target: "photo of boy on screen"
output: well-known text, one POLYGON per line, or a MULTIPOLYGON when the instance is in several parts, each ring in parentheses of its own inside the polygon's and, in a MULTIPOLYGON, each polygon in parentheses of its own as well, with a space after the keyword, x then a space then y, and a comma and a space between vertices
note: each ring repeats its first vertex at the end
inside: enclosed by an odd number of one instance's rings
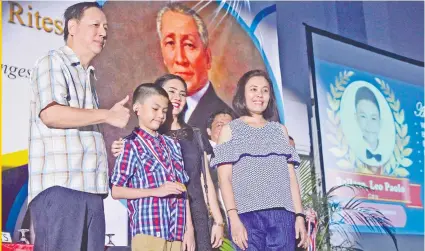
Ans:
POLYGON ((382 93, 372 84, 362 80, 351 82, 345 90, 341 98, 340 110, 341 122, 341 126, 346 142, 357 160, 354 166, 357 172, 368 174, 383 175, 389 175, 390 171, 384 168, 393 154, 395 143, 395 123, 391 108, 382 93))
POLYGON ((362 87, 357 90, 355 98, 356 119, 359 126, 361 130, 363 140, 368 144, 368 149, 366 149, 366 153, 367 159, 375 158, 379 163, 382 158, 381 154, 377 153, 372 153, 378 148, 379 142, 379 134, 381 127, 380 108, 377 100, 374 94, 368 87, 362 87))
POLYGON ((364 143, 364 148, 360 154, 363 155, 364 163, 363 167, 358 170, 361 172, 375 174, 383 174, 382 166, 383 162, 381 150, 378 144, 384 144, 380 140, 380 133, 382 125, 381 122, 381 111, 379 103, 375 95, 370 88, 364 86, 357 89, 355 96, 355 117, 359 128, 361 132, 361 137, 364 143), (378 165, 370 164, 372 163, 379 163, 378 165))

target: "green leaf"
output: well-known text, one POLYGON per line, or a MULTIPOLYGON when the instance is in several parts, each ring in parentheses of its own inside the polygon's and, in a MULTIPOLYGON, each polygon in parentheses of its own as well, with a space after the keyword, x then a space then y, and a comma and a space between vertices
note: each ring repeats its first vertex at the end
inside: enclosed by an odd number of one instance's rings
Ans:
POLYGON ((226 238, 223 239, 223 243, 222 246, 218 249, 221 251, 234 251, 234 249, 230 240, 226 238))

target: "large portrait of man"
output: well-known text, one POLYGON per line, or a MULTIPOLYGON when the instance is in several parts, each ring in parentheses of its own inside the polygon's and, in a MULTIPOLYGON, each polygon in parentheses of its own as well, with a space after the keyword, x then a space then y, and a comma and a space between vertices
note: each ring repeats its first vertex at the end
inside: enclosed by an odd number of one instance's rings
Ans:
POLYGON ((355 81, 348 86, 341 99, 341 124, 344 135, 347 140, 349 146, 354 152, 356 156, 363 164, 357 171, 364 173, 384 175, 385 171, 383 167, 388 161, 393 154, 395 143, 395 129, 393 116, 390 108, 384 97, 376 87, 365 81, 355 81))
MULTIPOLYGON (((253 69, 266 69, 260 53, 250 37, 233 16, 214 2, 159 2, 123 2, 107 1, 103 8, 108 18, 115 21, 108 27, 108 45, 105 49, 104 54, 99 56, 95 62, 96 73, 104 88, 97 91, 103 107, 114 103, 125 94, 131 94, 137 85, 144 82, 152 82, 158 77, 166 73, 172 73, 180 76, 186 81, 188 88, 187 108, 185 114, 185 120, 189 125, 197 127, 208 137, 206 129, 209 116, 217 111, 226 110, 231 110, 231 102, 238 79, 246 72, 253 69)), ((108 147, 114 140, 126 135, 136 124, 136 117, 132 116, 126 130, 121 130, 105 126, 104 134, 108 147)), ((109 164, 113 164, 113 157, 109 156, 109 164)))
POLYGON ((206 25, 200 16, 194 10, 179 3, 171 3, 162 8, 158 13, 157 18, 157 27, 164 64, 168 72, 180 76, 186 81, 188 88, 187 109, 185 113, 185 120, 188 124, 201 128, 204 133, 206 129, 206 122, 211 113, 230 108, 218 97, 208 76, 208 72, 211 68, 212 58, 209 42, 208 31, 206 25))

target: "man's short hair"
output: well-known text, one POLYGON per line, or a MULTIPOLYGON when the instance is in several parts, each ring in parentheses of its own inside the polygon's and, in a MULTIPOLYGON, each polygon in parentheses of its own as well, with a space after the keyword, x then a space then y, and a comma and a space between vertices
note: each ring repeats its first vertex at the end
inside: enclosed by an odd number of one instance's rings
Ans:
POLYGON ((171 2, 165 6, 158 12, 156 21, 157 25, 157 32, 159 36, 160 39, 162 39, 161 28, 162 30, 162 18, 164 14, 168 11, 171 11, 177 13, 183 14, 189 16, 191 16, 194 20, 197 26, 197 29, 205 49, 206 47, 207 49, 209 42, 207 26, 202 19, 196 12, 196 11, 180 3, 176 2, 171 2))
POLYGON ((101 6, 96 2, 83 2, 72 5, 65 10, 64 17, 65 24, 64 25, 64 39, 66 43, 69 35, 68 21, 75 19, 79 21, 81 20, 84 14, 85 10, 94 7, 99 9, 102 10, 101 6))
POLYGON ((166 91, 162 88, 152 83, 143 83, 138 86, 135 90, 133 94, 133 98, 132 103, 133 105, 138 102, 142 104, 148 97, 155 95, 159 95, 164 97, 168 99, 168 95, 166 91))
POLYGON ((215 112, 210 115, 207 121, 207 128, 211 129, 213 123, 215 119, 218 115, 228 115, 233 119, 231 120, 235 119, 234 115, 232 111, 226 108, 227 109, 220 110, 215 112))

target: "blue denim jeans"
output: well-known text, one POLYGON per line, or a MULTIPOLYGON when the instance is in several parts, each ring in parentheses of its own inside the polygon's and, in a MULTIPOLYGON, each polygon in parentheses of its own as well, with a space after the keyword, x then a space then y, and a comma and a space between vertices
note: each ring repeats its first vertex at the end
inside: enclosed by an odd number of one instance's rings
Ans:
MULTIPOLYGON (((267 210, 261 210, 239 214, 239 218, 246 228, 248 236, 248 246, 247 251, 294 251, 296 246, 295 231, 295 214, 284 209, 269 209, 267 210)), ((240 251, 239 247, 233 244, 234 248, 238 251, 240 251)), ((229 229, 230 234, 231 236, 231 231, 229 229)))

